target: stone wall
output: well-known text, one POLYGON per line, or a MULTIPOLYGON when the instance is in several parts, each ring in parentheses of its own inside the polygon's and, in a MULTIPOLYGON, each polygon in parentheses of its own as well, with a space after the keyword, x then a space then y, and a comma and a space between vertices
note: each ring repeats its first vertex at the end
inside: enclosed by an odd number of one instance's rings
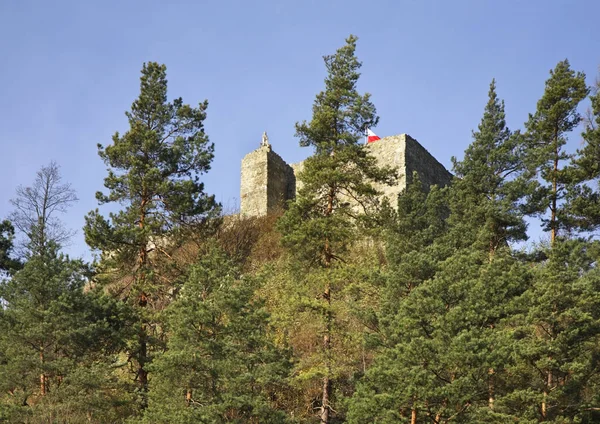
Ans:
POLYGON ((267 154, 271 147, 262 147, 244 156, 241 165, 240 205, 240 210, 243 215, 256 216, 261 216, 267 214, 267 178, 268 174, 267 161, 267 154))
POLYGON ((268 180, 267 185, 267 211, 272 211, 283 208, 287 200, 295 198, 295 183, 296 179, 292 168, 278 155, 274 151, 269 151, 267 155, 268 180))
MULTIPOLYGON (((242 215, 251 216, 261 216, 281 208, 286 200, 295 198, 296 191, 300 188, 300 182, 295 178, 303 168, 303 162, 289 165, 267 145, 263 145, 258 149, 246 155, 242 161, 240 210, 242 215)), ((451 182, 452 176, 429 152, 407 133, 383 138, 366 146, 377 160, 379 166, 389 166, 397 170, 398 178, 397 183, 393 186, 375 185, 395 208, 397 204, 397 197, 406 187, 407 182, 412 178, 413 171, 417 171, 425 187, 435 184, 443 186, 447 185, 451 182)))
POLYGON ((397 181, 395 185, 391 186, 374 183, 375 188, 382 193, 382 197, 387 197, 392 205, 396 208, 398 195, 406 186, 406 151, 405 134, 386 137, 381 139, 366 146, 376 159, 379 166, 389 166, 396 170, 397 174, 397 181))
POLYGON ((272 149, 270 145, 264 145, 244 157, 241 165, 240 210, 241 214, 249 216, 261 216, 283 207, 286 200, 290 199, 295 197, 295 178, 292 168, 278 155, 272 149))
POLYGON ((417 171, 418 175, 426 189, 435 184, 439 186, 445 186, 450 184, 452 180, 452 174, 439 162, 420 144, 416 140, 406 134, 406 154, 405 158, 406 168, 406 175, 409 180, 412 179, 413 171, 417 171))

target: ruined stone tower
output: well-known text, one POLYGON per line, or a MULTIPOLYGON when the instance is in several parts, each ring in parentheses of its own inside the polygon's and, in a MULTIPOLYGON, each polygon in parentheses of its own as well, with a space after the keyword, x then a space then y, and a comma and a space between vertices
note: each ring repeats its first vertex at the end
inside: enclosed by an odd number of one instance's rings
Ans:
MULTIPOLYGON (((273 151, 265 133, 259 148, 245 156, 242 161, 241 174, 241 192, 240 211, 243 216, 262 216, 281 208, 286 200, 295 198, 297 184, 295 176, 304 168, 302 162, 290 166, 278 155, 273 151)), ((392 186, 376 185, 377 189, 382 192, 382 197, 387 197, 393 206, 397 206, 397 197, 405 189, 407 184, 411 180, 414 170, 418 173, 421 180, 426 187, 435 184, 442 186, 450 184, 452 176, 429 152, 407 133, 383 138, 365 146, 377 160, 379 166, 390 166, 396 169, 399 177, 396 185, 392 186)))
POLYGON ((242 161, 241 172, 240 199, 240 211, 242 215, 251 216, 262 216, 283 207, 286 200, 295 198, 295 177, 292 168, 277 154, 273 151, 265 132, 259 148, 245 156, 242 161))

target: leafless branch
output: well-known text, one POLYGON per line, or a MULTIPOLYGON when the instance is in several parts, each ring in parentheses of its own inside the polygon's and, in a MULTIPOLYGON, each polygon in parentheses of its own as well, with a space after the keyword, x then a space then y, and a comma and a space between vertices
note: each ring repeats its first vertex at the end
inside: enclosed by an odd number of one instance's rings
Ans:
POLYGON ((19 186, 16 191, 16 197, 10 201, 14 208, 9 218, 17 229, 21 232, 23 239, 20 244, 21 253, 25 255, 40 253, 52 242, 62 246, 74 235, 74 231, 67 229, 57 215, 65 213, 78 199, 78 198, 70 183, 62 183, 59 167, 54 161, 47 166, 42 167, 37 173, 33 184, 28 187, 19 186))

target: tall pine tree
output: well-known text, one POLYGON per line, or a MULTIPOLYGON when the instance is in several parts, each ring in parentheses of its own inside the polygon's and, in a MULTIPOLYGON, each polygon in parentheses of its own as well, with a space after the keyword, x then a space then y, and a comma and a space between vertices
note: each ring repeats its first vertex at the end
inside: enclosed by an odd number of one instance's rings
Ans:
POLYGON ((550 239, 553 244, 565 222, 563 203, 568 188, 573 182, 573 173, 563 164, 573 156, 565 150, 568 134, 580 123, 581 117, 577 110, 578 104, 588 95, 588 88, 585 81, 585 74, 573 71, 567 59, 558 63, 550 73, 550 78, 546 81, 544 94, 537 104, 537 111, 530 116, 526 126, 526 136, 528 164, 530 168, 532 180, 539 181, 539 185, 530 198, 528 203, 531 207, 529 212, 542 216, 545 223, 545 229, 550 232, 550 239))
POLYGON ((488 250, 491 259, 496 250, 510 242, 526 239, 526 227, 518 207, 520 202, 527 193, 527 186, 522 177, 525 165, 523 139, 519 132, 512 133, 506 126, 504 101, 497 99, 495 79, 490 83, 489 96, 478 130, 473 132, 473 140, 466 150, 462 162, 453 158, 454 168, 457 178, 453 183, 452 222, 455 232, 452 236, 464 247, 474 243, 483 244, 482 248, 488 250), (466 226, 476 226, 480 231, 470 231, 466 226), (473 234, 477 239, 466 239, 467 234, 473 234))
POLYGON ((320 417, 322 423, 329 423, 332 409, 332 392, 334 361, 331 350, 336 317, 331 306, 341 289, 333 284, 335 268, 343 263, 343 257, 349 246, 357 237, 361 213, 372 211, 376 203, 377 191, 373 186, 373 182, 389 183, 394 176, 391 170, 378 168, 375 160, 360 143, 366 127, 374 126, 378 121, 375 108, 371 102, 369 94, 358 94, 357 85, 361 64, 355 55, 357 37, 351 35, 342 47, 333 55, 323 57, 328 74, 325 80, 325 90, 318 94, 313 105, 313 115, 310 121, 296 124, 296 134, 301 146, 314 148, 314 154, 305 161, 304 169, 298 176, 301 185, 296 200, 282 218, 279 227, 283 234, 283 242, 300 261, 307 265, 320 268, 317 280, 321 286, 321 313, 323 318, 322 345, 322 386, 320 417))
POLYGON ((600 224, 600 149, 600 79, 594 88, 594 93, 590 96, 591 104, 590 112, 582 136, 585 143, 584 147, 578 151, 571 166, 571 171, 574 175, 577 184, 567 192, 567 209, 570 227, 585 231, 591 231, 597 229, 600 224))
POLYGON ((184 104, 180 97, 169 103, 167 96, 166 66, 151 62, 143 65, 139 96, 133 103, 130 112, 126 112, 130 128, 123 134, 116 133, 113 137, 113 144, 105 147, 99 144, 99 154, 109 169, 104 183, 109 193, 96 193, 99 204, 116 203, 122 205, 122 209, 105 217, 97 210, 89 213, 86 219, 85 233, 87 244, 103 253, 99 281, 108 284, 113 293, 124 298, 137 309, 139 317, 137 340, 132 345, 130 355, 136 365, 135 375, 142 395, 142 407, 148 382, 147 364, 151 361, 153 350, 160 339, 160 331, 154 312, 159 310, 172 298, 178 274, 171 269, 173 250, 183 242, 183 233, 194 225, 203 222, 218 210, 214 197, 206 194, 199 176, 209 170, 213 155, 213 147, 204 131, 203 123, 206 117, 207 101, 194 107, 184 104))

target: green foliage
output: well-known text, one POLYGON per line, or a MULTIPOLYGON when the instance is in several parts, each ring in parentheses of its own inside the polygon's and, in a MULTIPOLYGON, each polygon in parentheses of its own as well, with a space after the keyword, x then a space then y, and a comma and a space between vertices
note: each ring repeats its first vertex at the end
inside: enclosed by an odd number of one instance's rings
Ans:
POLYGON ((186 272, 176 266, 172 255, 186 240, 185 234, 191 230, 201 231, 202 223, 215 216, 219 209, 212 196, 206 194, 199 176, 208 170, 213 157, 213 147, 205 133, 203 125, 206 115, 207 102, 200 103, 196 108, 184 104, 181 98, 167 102, 166 66, 151 62, 143 65, 139 96, 126 114, 130 129, 122 135, 116 133, 113 137, 113 144, 106 147, 98 144, 99 154, 109 169, 104 184, 109 192, 95 194, 100 204, 117 203, 122 206, 121 211, 110 213, 108 220, 98 210, 88 213, 84 230, 87 243, 94 249, 100 250, 103 255, 97 280, 116 295, 126 299, 136 308, 139 319, 137 336, 129 348, 131 359, 137 363, 136 378, 139 384, 141 407, 145 406, 145 395, 148 381, 147 364, 151 362, 154 351, 165 346, 158 313, 168 304, 186 272))
POLYGON ((558 63, 550 73, 550 77, 546 82, 544 94, 538 102, 535 114, 530 115, 526 127, 527 161, 531 173, 530 178, 540 183, 528 200, 529 212, 542 216, 545 223, 545 229, 551 232, 551 241, 555 240, 561 227, 565 226, 567 212, 562 206, 562 200, 565 196, 568 188, 573 182, 574 175, 569 168, 563 166, 564 161, 571 159, 572 155, 568 154, 564 148, 567 141, 567 134, 573 130, 581 121, 581 117, 577 110, 578 105, 587 95, 589 91, 585 81, 585 74, 580 72, 576 73, 571 69, 567 59, 558 63), (550 217, 545 216, 546 212, 550 212, 550 217))
POLYGON ((521 137, 506 128, 503 103, 498 100, 493 81, 483 118, 462 162, 453 159, 458 176, 450 188, 441 191, 434 186, 428 194, 423 191, 417 175, 399 199, 398 213, 394 215, 387 231, 388 279, 379 318, 381 348, 350 403, 349 422, 449 422, 502 422, 502 416, 493 410, 497 390, 502 387, 506 368, 511 359, 511 341, 500 325, 515 310, 514 302, 527 288, 527 270, 513 258, 507 242, 524 238, 525 226, 516 206, 525 193, 526 185, 519 177, 524 167, 521 137))
POLYGON ((589 92, 583 73, 573 72, 567 59, 556 64, 523 134, 507 128, 505 107, 492 80, 482 119, 462 160, 452 158, 456 175, 451 186, 424 188, 417 173, 405 176, 408 185, 393 209, 376 188, 396 181, 395 169, 381 168, 361 142, 365 129, 379 122, 370 96, 357 90, 361 64, 355 56, 357 38, 351 35, 335 54, 324 57, 327 73, 324 90, 316 95, 310 120, 295 124, 300 145, 314 150, 297 176, 299 191, 282 216, 219 218, 220 206, 205 191, 200 176, 209 170, 214 150, 204 131, 207 101, 193 107, 167 97, 166 66, 151 62, 143 65, 139 95, 127 114, 129 129, 107 146, 97 145, 106 167, 105 192, 95 194, 100 205, 119 204, 106 217, 98 209, 86 215, 85 241, 102 255, 95 269, 60 253, 60 246, 71 234, 55 216, 78 199, 69 184, 63 184, 55 162, 41 169, 31 187, 19 187, 10 219, 0 222, 0 409, 0 422, 39 423, 284 423, 288 422, 355 423, 600 423, 600 246, 593 233, 600 225, 600 91, 591 92, 591 109, 582 134, 585 144, 576 154, 568 153, 567 139, 582 120, 577 108, 589 92), (518 252, 512 243, 526 240, 526 216, 540 216, 550 234, 550 243, 518 252), (573 238, 577 231, 590 238, 573 238))
MULTIPOLYGON (((291 204, 277 225, 282 233, 282 243, 295 258, 297 267, 316 266, 310 273, 305 267, 305 277, 298 281, 302 286, 318 287, 319 294, 303 301, 320 320, 317 331, 322 337, 321 348, 313 349, 307 360, 310 364, 302 367, 304 381, 323 380, 322 393, 318 408, 322 422, 329 423, 333 409, 333 380, 343 374, 349 374, 348 364, 332 351, 332 344, 344 345, 343 339, 347 336, 335 301, 344 299, 344 288, 353 281, 347 277, 344 257, 352 243, 361 237, 361 224, 376 211, 378 193, 372 183, 391 183, 394 179, 394 170, 378 168, 375 158, 359 143, 367 127, 375 125, 378 120, 375 109, 368 94, 360 95, 356 89, 361 64, 355 56, 357 38, 351 35, 342 47, 333 55, 323 57, 328 74, 325 80, 325 90, 316 95, 311 122, 296 123, 296 135, 300 140, 300 146, 314 147, 314 154, 304 162, 304 168, 297 177, 301 185, 295 202, 291 204)), ((294 293, 304 293, 303 288, 297 288, 294 293)), ((338 410, 338 416, 343 416, 343 411, 338 410)))
POLYGON ((117 354, 123 347, 129 321, 127 308, 92 289, 83 292, 89 269, 79 260, 71 260, 49 245, 44 256, 33 256, 20 271, 0 286, 0 296, 4 302, 4 307, 0 312, 0 390, 2 402, 0 410, 10 422, 53 422, 62 419, 72 422, 101 422, 116 420, 126 407, 119 404, 129 400, 126 395, 119 393, 123 386, 113 373, 118 363, 117 354))
POLYGON ((570 170, 575 174, 576 184, 566 193, 567 207, 569 214, 569 227, 589 231, 597 229, 600 224, 600 195, 598 191, 598 178, 600 178, 600 91, 596 88, 596 92, 590 97, 591 103, 590 117, 582 134, 585 144, 574 159, 570 170))
POLYGON ((505 393, 497 398, 497 408, 509 417, 527 422, 595 422, 592 405, 595 401, 592 383, 598 371, 598 346, 599 328, 597 273, 592 267, 594 260, 590 246, 579 240, 566 241, 559 239, 547 250, 548 261, 534 269, 532 285, 522 297, 519 308, 509 319, 507 327, 514 341, 514 361, 509 367, 505 393))
POLYGON ((279 227, 284 235, 283 242, 300 259, 325 266, 340 258, 357 234, 356 230, 361 212, 373 212, 378 193, 372 182, 391 183, 395 177, 392 170, 379 168, 374 159, 360 143, 366 127, 376 125, 378 118, 369 94, 360 95, 356 88, 361 64, 355 56, 356 37, 350 36, 343 47, 334 54, 324 58, 328 75, 325 81, 325 90, 318 94, 313 106, 313 115, 311 121, 296 124, 296 134, 302 146, 309 146, 315 148, 315 154, 304 161, 304 169, 297 177, 301 184, 296 201, 290 205, 280 222, 279 227))
POLYGON ((20 268, 21 265, 18 260, 14 259, 12 256, 14 246, 13 242, 14 240, 15 230, 11 222, 6 220, 0 222, 0 271, 10 272, 20 268))
POLYGON ((414 408, 419 422, 488 422, 484 417, 488 408, 491 371, 495 379, 497 387, 501 387, 503 371, 511 352, 510 340, 501 332, 497 331, 497 324, 510 313, 511 300, 522 290, 524 270, 510 258, 499 253, 493 262, 487 263, 486 256, 478 252, 468 250, 456 254, 442 263, 435 277, 422 283, 414 289, 399 303, 393 317, 387 319, 387 336, 383 347, 360 384, 351 402, 348 423, 367 422, 409 422, 414 408))
POLYGON ((212 250, 190 270, 190 275, 179 297, 168 309, 169 342, 167 351, 156 359, 152 366, 153 376, 150 387, 150 402, 144 418, 147 423, 222 423, 226 422, 247 423, 286 423, 286 414, 277 408, 279 398, 283 396, 286 389, 286 378, 291 364, 285 350, 277 348, 271 340, 268 317, 260 300, 255 299, 256 281, 248 278, 241 278, 239 270, 218 250, 212 250))
POLYGON ((108 266, 123 267, 127 264, 130 268, 137 261, 144 259, 134 274, 147 273, 132 286, 135 293, 146 292, 150 302, 157 300, 152 297, 160 286, 150 274, 151 265, 144 258, 152 251, 159 257, 165 254, 162 244, 176 243, 177 234, 190 225, 202 221, 217 210, 213 196, 206 195, 199 175, 209 170, 214 148, 204 131, 203 123, 206 117, 207 102, 200 103, 197 109, 184 104, 180 97, 168 103, 167 93, 166 66, 151 62, 143 65, 139 97, 133 103, 130 112, 126 112, 130 128, 124 135, 117 133, 113 136, 113 144, 106 147, 98 144, 99 154, 109 169, 104 182, 109 194, 98 192, 96 196, 100 204, 116 202, 124 206, 123 210, 109 214, 108 220, 97 210, 87 214, 85 230, 86 240, 91 247, 110 254, 104 258, 108 266))
POLYGON ((452 222, 455 232, 452 236, 460 246, 468 246, 474 243, 480 244, 481 248, 493 254, 495 250, 511 242, 526 239, 526 227, 519 209, 523 197, 530 193, 532 184, 527 184, 523 177, 523 172, 525 167, 523 138, 519 132, 512 133, 506 126, 504 102, 497 98, 495 80, 490 84, 489 97, 478 131, 473 131, 473 141, 466 150, 463 160, 459 162, 453 157, 454 169, 457 175, 452 192, 452 222), (475 238, 466 238, 470 234, 475 238))
POLYGON ((385 228, 386 254, 389 265, 388 284, 384 296, 391 307, 422 282, 427 280, 435 275, 436 263, 444 254, 434 242, 447 233, 447 219, 449 211, 448 207, 447 190, 432 186, 428 194, 423 190, 423 186, 417 173, 414 173, 413 177, 406 189, 399 197, 397 211, 393 211, 385 228))

